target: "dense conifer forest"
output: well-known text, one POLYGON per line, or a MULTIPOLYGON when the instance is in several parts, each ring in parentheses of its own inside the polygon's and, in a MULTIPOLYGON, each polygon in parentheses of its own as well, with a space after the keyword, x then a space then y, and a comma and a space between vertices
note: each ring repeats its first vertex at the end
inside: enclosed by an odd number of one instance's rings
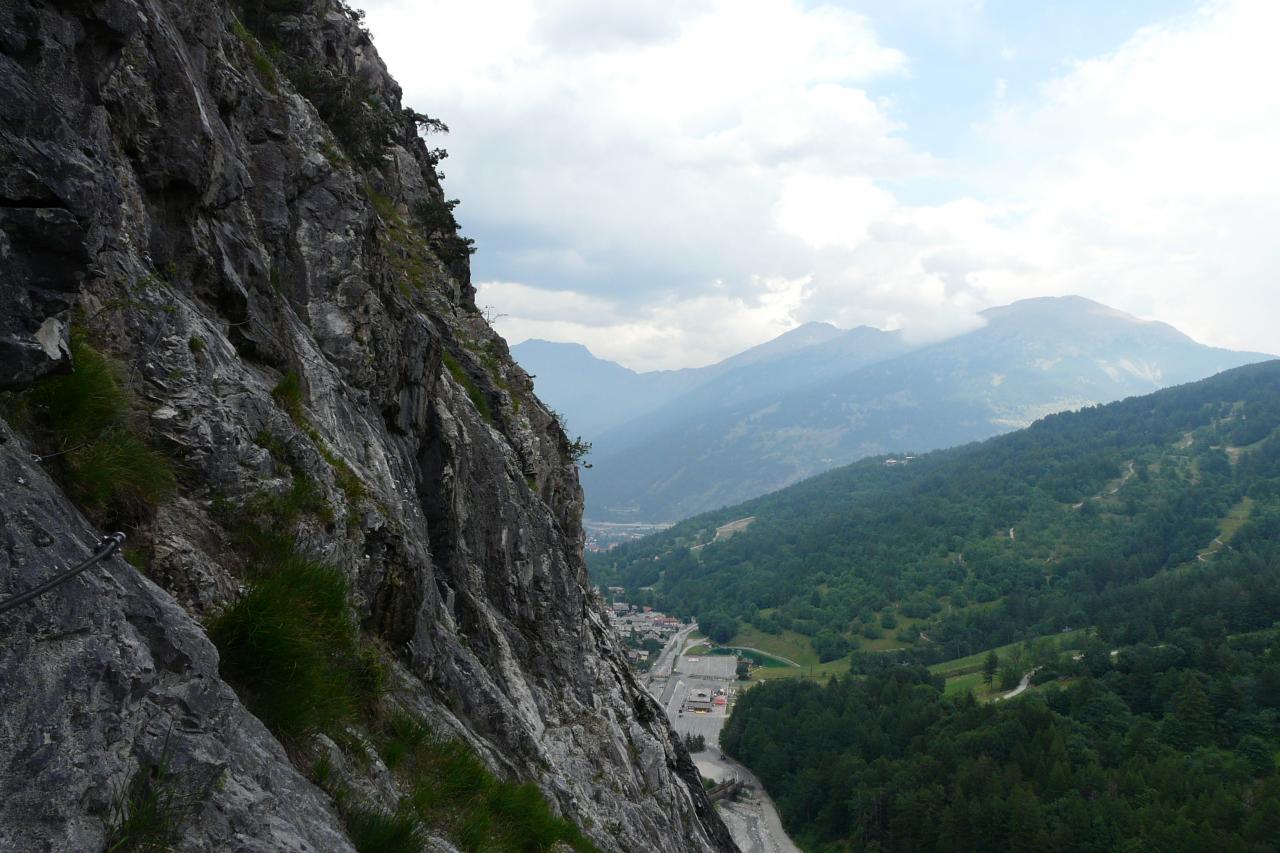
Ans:
POLYGON ((1102 677, 1087 676, 1073 686, 998 704, 979 704, 970 696, 946 700, 924 668, 897 667, 868 677, 836 679, 824 687, 798 680, 776 682, 748 692, 721 739, 726 750, 752 767, 777 803, 788 831, 809 850, 882 850, 1267 851, 1280 839, 1280 779, 1275 774, 1280 648, 1275 633, 1229 638, 1195 638, 1192 650, 1173 645, 1157 655, 1149 647, 1128 651, 1102 677))
POLYGON ((1068 653, 1045 665, 1042 688, 1003 702, 980 704, 969 694, 946 697, 939 679, 922 666, 886 664, 867 674, 834 678, 824 685, 798 679, 765 684, 744 694, 721 737, 722 748, 752 768, 775 800, 788 830, 808 850, 1269 851, 1280 840, 1280 778, 1275 774, 1280 738, 1280 627, 1264 627, 1280 617, 1280 514, 1273 510, 1242 528, 1231 555, 1177 576, 1166 576, 1096 597, 1096 630, 1082 653, 1068 653))

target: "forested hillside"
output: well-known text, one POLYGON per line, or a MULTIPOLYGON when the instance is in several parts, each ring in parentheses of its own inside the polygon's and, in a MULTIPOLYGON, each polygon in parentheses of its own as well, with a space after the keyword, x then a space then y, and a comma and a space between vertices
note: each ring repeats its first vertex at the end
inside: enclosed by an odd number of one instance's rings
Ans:
POLYGON ((1269 362, 1140 398, 1046 419, 1023 432, 947 452, 862 462, 730 510, 696 519, 605 555, 593 567, 601 583, 650 586, 660 605, 698 616, 703 628, 721 642, 749 630, 758 642, 807 639, 823 660, 849 656, 831 680, 775 680, 745 691, 729 721, 720 744, 754 771, 775 800, 788 831, 807 850, 1266 851, 1280 834, 1280 479, 1280 362, 1269 362), (923 665, 1021 641, 987 667, 986 681, 1000 673, 1008 689, 1025 674, 1032 687, 1021 697, 985 704, 923 665))
POLYGON ((1083 652, 1047 662, 1045 691, 1001 703, 979 704, 970 694, 950 698, 924 667, 886 664, 870 675, 835 678, 824 686, 799 680, 770 683, 745 693, 720 739, 724 749, 752 768, 775 799, 789 832, 809 850, 1271 851, 1280 837, 1280 780, 1275 773, 1280 728, 1280 512, 1275 505, 1280 472, 1273 452, 1257 491, 1268 507, 1241 528, 1231 549, 1211 562, 1090 596, 1084 605, 1097 627, 1083 652))
POLYGON ((847 677, 823 687, 804 681, 777 682, 748 692, 721 738, 724 749, 750 766, 773 796, 789 833, 808 850, 873 850, 1270 851, 1280 835, 1280 783, 1275 772, 1280 646, 1274 632, 1231 639, 1191 637, 1191 647, 1175 646, 1158 655, 1148 646, 1127 655, 1105 677, 1004 704, 980 705, 970 698, 946 700, 921 668, 899 668, 861 680, 847 677), (1125 700, 1134 691, 1150 697, 1151 711, 1125 700))
MULTIPOLYGON (((1264 523, 1278 492, 1276 473, 1280 461, 1280 361, 1231 370, 1213 378, 1113 404, 1048 417, 1025 430, 986 442, 918 457, 865 460, 735 507, 690 519, 661 534, 592 558, 595 581, 634 589, 651 586, 658 605, 684 615, 695 615, 712 635, 724 641, 748 624, 765 633, 802 635, 826 661, 838 658, 887 633, 923 661, 945 660, 1013 641, 1095 624, 1125 590, 1171 569, 1189 570, 1238 558, 1233 537, 1242 522, 1264 523), (755 519, 743 532, 713 542, 715 527, 745 516, 755 519)), ((1117 639, 1131 643, 1156 638, 1167 611, 1130 607, 1117 639)))

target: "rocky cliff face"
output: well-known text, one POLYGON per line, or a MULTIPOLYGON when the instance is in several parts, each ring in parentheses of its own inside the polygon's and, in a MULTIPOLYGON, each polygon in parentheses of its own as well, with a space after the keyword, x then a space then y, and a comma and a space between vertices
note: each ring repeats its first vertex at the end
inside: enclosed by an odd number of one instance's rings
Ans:
MULTIPOLYGON (((350 846, 333 801, 307 778, 297 743, 285 750, 223 681, 203 625, 243 594, 252 553, 234 547, 227 519, 258 495, 284 494, 302 482, 317 491, 325 510, 288 519, 298 553, 342 568, 362 632, 391 663, 395 702, 469 743, 499 775, 533 782, 601 848, 620 850, 725 850, 733 846, 659 709, 633 678, 586 585, 580 522, 582 499, 570 445, 473 303, 464 244, 457 236, 424 135, 435 124, 408 110, 355 16, 328 0, 276 0, 263 4, 156 0, 0 1, 0 389, 21 393, 44 375, 72 370, 71 328, 118 361, 145 414, 148 440, 177 462, 177 490, 148 512, 91 511, 97 524, 128 520, 133 567, 117 556, 0 621, 0 849, 91 850, 103 846, 116 794, 141 768, 165 765, 201 796, 192 803, 180 846, 193 850, 344 850, 350 846)), ((86 554, 99 533, 33 459, 32 437, 16 422, 0 426, 0 598, 19 592, 86 554)), ((354 771, 364 796, 391 810, 402 793, 376 758, 354 771)))

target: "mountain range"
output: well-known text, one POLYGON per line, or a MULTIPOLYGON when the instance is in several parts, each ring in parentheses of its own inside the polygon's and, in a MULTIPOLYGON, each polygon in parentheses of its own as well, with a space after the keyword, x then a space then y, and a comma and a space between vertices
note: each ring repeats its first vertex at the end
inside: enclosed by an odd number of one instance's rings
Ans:
POLYGON ((564 414, 570 426, 594 444, 590 469, 583 472, 587 518, 599 521, 673 521, 752 498, 857 459, 878 454, 916 452, 957 445, 1023 427, 1048 414, 1108 402, 1205 377, 1270 356, 1204 346, 1167 324, 1143 320, 1079 296, 1032 298, 981 312, 981 327, 942 341, 915 345, 901 333, 863 326, 847 331, 822 323, 808 323, 764 344, 705 368, 640 373, 595 357, 582 345, 527 341, 512 348, 515 358, 534 375, 539 395, 564 414))

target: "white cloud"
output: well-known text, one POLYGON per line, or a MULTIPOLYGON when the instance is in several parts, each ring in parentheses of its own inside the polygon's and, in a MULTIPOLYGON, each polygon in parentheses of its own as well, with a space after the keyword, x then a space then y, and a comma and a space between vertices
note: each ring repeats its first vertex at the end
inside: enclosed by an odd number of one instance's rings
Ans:
POLYGON ((1280 55, 1273 40, 1280 29, 1280 5, 1264 0, 1208 3, 1195 14, 1166 25, 1142 30, 1113 54, 1081 63, 1043 89, 1040 103, 999 113, 988 131, 995 150, 1007 155, 1006 196, 1028 202, 1027 218, 1009 230, 1033 268, 990 287, 989 296, 1006 299, 1040 286, 1046 292, 1079 292, 1136 312, 1165 319, 1197 337, 1225 345, 1280 351, 1280 340, 1270 319, 1279 308, 1275 278, 1280 249, 1265 233, 1280 211, 1280 91, 1266 81, 1280 78, 1280 55))
MULTIPOLYGON (((835 189, 858 187, 858 197, 834 209, 845 220, 827 226, 832 244, 852 242, 892 200, 873 180, 921 173, 932 165, 899 139, 897 126, 865 89, 866 81, 903 71, 904 55, 879 43, 864 17, 835 7, 807 8, 797 0, 717 0, 633 4, 624 10, 574 0, 455 3, 393 0, 365 4, 378 48, 403 85, 408 103, 449 123, 447 185, 462 201, 458 219, 479 241, 478 272, 534 289, 592 294, 601 317, 626 311, 629 325, 664 323, 675 325, 612 336, 608 349, 630 364, 654 368, 715 359, 793 326, 801 299, 771 299, 763 282, 808 279, 810 246, 773 222, 779 210, 793 226, 807 214, 781 202, 787 186, 814 194, 825 180, 835 189), (710 341, 698 339, 712 325, 720 331, 710 341)), ((506 284, 484 288, 501 312, 512 315, 502 327, 514 339, 530 329, 582 332, 593 324, 565 316, 553 330, 544 312, 535 316, 506 284)))
POLYGON ((600 3, 595 0, 543 0, 534 31, 548 47, 572 52, 610 49, 623 45, 644 45, 662 42, 677 35, 683 21, 705 11, 704 3, 687 0, 650 0, 644 3, 612 4, 600 3))
POLYGON ((862 176, 835 177, 810 175, 795 175, 784 180, 780 199, 776 207, 776 224, 784 232, 796 237, 812 248, 839 247, 853 249, 865 241, 871 226, 894 207, 894 197, 862 176))
POLYGON ((671 297, 621 312, 611 303, 567 291, 551 292, 514 283, 486 282, 477 287, 477 303, 489 307, 497 329, 512 342, 535 338, 580 342, 600 357, 646 368, 700 366, 769 339, 797 325, 797 312, 808 295, 809 279, 754 279, 750 283, 749 294, 731 293, 722 285, 714 286, 706 293, 687 298, 671 297))
MULTIPOLYGON (((514 341, 531 335, 577 341, 635 368, 672 367, 712 361, 808 320, 910 328, 916 337, 934 337, 971 327, 979 309, 1034 295, 1081 293, 1140 315, 1159 317, 1210 343, 1280 351, 1275 273, 1280 257, 1271 227, 1280 209, 1280 93, 1280 54, 1271 43, 1280 28, 1280 5, 1268 0, 1211 1, 1195 14, 1140 31, 1115 52, 1073 66, 1026 102, 1006 93, 983 130, 986 157, 941 163, 910 146, 890 104, 867 91, 876 79, 907 81, 909 58, 880 40, 863 17, 832 7, 811 8, 797 0, 665 0, 619 8, 577 0, 378 1, 366 4, 375 41, 413 106, 449 122, 448 190, 463 199, 458 218, 480 241, 481 298, 505 314, 498 327, 514 341), (899 181, 958 176, 983 189, 982 197, 913 206, 894 196, 899 181)), ((969 2, 963 16, 972 25, 982 4, 969 2)))
POLYGON ((512 317, 539 323, 568 321, 580 326, 608 326, 621 324, 625 320, 611 301, 574 291, 541 289, 514 282, 485 282, 478 285, 476 303, 493 316, 512 317))

